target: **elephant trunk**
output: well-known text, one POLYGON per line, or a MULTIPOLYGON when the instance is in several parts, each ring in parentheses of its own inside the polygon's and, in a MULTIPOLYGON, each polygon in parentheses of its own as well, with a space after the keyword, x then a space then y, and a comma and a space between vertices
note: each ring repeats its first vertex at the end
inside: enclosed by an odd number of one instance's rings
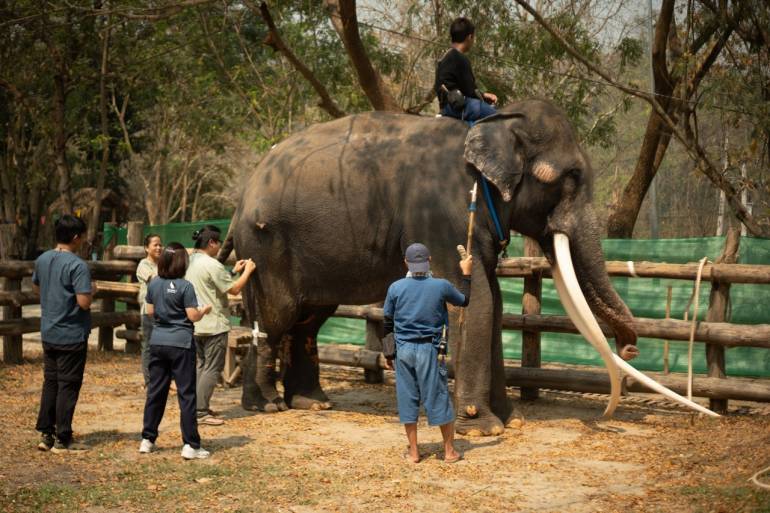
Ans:
POLYGON ((617 293, 611 283, 606 270, 604 257, 597 228, 596 218, 590 205, 586 205, 580 217, 580 229, 567 234, 570 240, 571 253, 580 287, 591 310, 611 327, 614 333, 618 354, 622 354, 627 346, 636 346, 637 336, 632 326, 633 317, 629 309, 617 293))

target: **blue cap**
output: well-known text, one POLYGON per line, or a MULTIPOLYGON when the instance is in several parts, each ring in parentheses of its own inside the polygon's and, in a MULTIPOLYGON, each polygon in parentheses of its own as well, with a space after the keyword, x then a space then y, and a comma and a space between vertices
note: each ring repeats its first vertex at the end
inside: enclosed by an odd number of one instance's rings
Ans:
POLYGON ((406 248, 405 257, 409 271, 415 273, 427 273, 430 269, 430 254, 428 248, 424 245, 420 243, 415 243, 406 248))

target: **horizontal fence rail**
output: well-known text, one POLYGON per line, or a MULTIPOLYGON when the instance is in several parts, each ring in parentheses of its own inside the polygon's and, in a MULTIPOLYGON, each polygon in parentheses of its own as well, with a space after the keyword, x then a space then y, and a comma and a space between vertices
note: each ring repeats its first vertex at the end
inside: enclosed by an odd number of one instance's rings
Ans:
MULTIPOLYGON (((137 262, 146 255, 141 245, 113 246, 110 260, 87 263, 95 281, 95 297, 110 308, 114 308, 114 301, 126 302, 130 309, 124 312, 105 311, 92 313, 92 326, 100 329, 100 347, 109 348, 114 328, 125 325, 125 329, 118 330, 115 335, 136 347, 141 340, 140 315, 136 309, 139 284, 116 281, 122 277, 135 274, 137 262)), ((367 322, 366 348, 354 349, 327 345, 319 347, 319 356, 322 363, 355 366, 365 369, 368 378, 381 372, 385 365, 384 359, 377 349, 383 318, 382 307, 370 305, 340 305, 334 315, 338 317, 361 319, 367 322)), ((607 394, 610 389, 608 377, 604 371, 539 368, 539 360, 534 367, 505 366, 507 384, 525 389, 545 388, 607 394)), ((723 322, 697 322, 694 341, 722 347, 745 347, 770 348, 770 324, 742 325, 723 322)), ((694 396, 770 402, 770 383, 764 379, 699 377, 694 383, 694 396)), ((606 261, 606 268, 609 276, 696 280, 698 263, 674 264, 650 262, 606 261)), ((702 280, 723 283, 770 284, 770 265, 757 265, 708 263, 703 267, 702 280)), ((538 313, 503 314, 502 328, 537 334, 541 332, 579 333, 567 316, 542 315, 538 313)), ((498 277, 536 279, 533 283, 539 289, 540 279, 550 277, 551 269, 547 258, 530 256, 502 259, 497 268, 498 277)), ((689 340, 691 322, 669 319, 652 319, 635 317, 632 325, 639 336, 667 340, 689 340)), ((13 337, 40 331, 40 317, 28 317, 0 320, 0 336, 13 337)), ((39 303, 39 294, 16 286, 0 290, 0 306, 14 308, 39 303)), ((32 275, 35 262, 7 260, 0 262, 0 276, 19 284, 21 279, 32 275)), ((685 377, 652 373, 653 377, 666 387, 683 394, 688 386, 685 377)), ((633 392, 647 392, 643 385, 628 377, 625 381, 626 390, 633 392)), ((250 337, 250 330, 238 327, 233 329, 242 340, 250 337)), ((606 325, 598 321, 606 336, 612 337, 614 332, 606 325)), ((241 296, 230 296, 231 302, 239 306, 241 296)), ((233 264, 236 258, 232 254, 226 263, 233 264)))
MULTIPOLYGON (((698 263, 674 264, 669 263, 618 261, 606 261, 606 270, 610 276, 623 277, 636 277, 670 279, 695 280, 697 275, 698 263)), ((716 281, 728 283, 770 284, 770 265, 705 263, 703 270, 701 280, 706 281, 716 281)), ((501 277, 510 277, 523 278, 539 273, 546 277, 550 277, 551 268, 549 263, 545 257, 515 257, 501 260, 497 270, 497 275, 501 277)))

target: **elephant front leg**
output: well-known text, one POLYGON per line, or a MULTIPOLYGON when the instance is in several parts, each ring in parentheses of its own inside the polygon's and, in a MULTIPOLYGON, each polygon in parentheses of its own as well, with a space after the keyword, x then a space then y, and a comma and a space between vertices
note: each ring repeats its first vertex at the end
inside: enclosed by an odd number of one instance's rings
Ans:
POLYGON ((295 325, 290 332, 291 339, 288 350, 288 357, 283 361, 285 399, 290 407, 296 409, 322 410, 331 408, 332 404, 320 385, 320 369, 317 342, 318 333, 325 320, 335 311, 336 307, 315 310, 303 321, 295 325))
POLYGON ((471 288, 471 301, 463 314, 454 318, 463 317, 463 322, 453 328, 453 333, 459 333, 460 339, 454 344, 455 379, 456 431, 461 434, 476 436, 500 435, 504 430, 504 423, 492 408, 490 401, 492 397, 492 357, 495 314, 495 301, 488 279, 481 266, 475 266, 471 288))
POLYGON ((276 342, 269 339, 266 343, 261 344, 257 347, 251 345, 242 365, 243 375, 242 407, 247 410, 257 410, 271 413, 288 409, 285 402, 276 389, 276 374, 275 370, 276 356, 276 342))

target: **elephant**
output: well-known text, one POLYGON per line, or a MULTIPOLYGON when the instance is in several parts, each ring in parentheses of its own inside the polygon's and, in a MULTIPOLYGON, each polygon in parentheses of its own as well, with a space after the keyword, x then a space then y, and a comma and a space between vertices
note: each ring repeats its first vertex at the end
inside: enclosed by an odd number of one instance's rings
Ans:
MULTIPOLYGON (((450 315, 450 353, 455 369, 454 405, 457 411, 456 429, 459 434, 490 435, 501 434, 514 409, 506 393, 501 336, 502 298, 496 275, 499 254, 512 230, 536 240, 555 269, 567 257, 590 309, 613 329, 618 354, 629 360, 638 354, 631 313, 613 288, 606 272, 595 213, 591 204, 593 171, 564 112, 547 99, 528 99, 512 103, 470 128, 459 119, 380 112, 362 113, 311 126, 274 146, 246 179, 220 259, 234 248, 239 258, 253 258, 258 267, 242 293, 247 320, 257 320, 268 341, 250 349, 244 361, 242 407, 272 412, 290 408, 317 409, 332 407, 319 382, 317 332, 340 304, 372 304, 383 300, 389 285, 404 275, 403 252, 411 242, 421 242, 431 250, 433 273, 459 284, 456 246, 464 242, 467 230, 469 192, 475 183, 487 179, 490 202, 479 199, 474 225, 472 251, 474 259, 470 301, 461 324, 455 310, 450 315), (275 364, 280 355, 284 397, 277 392, 275 364), (568 247, 566 256, 558 254, 557 234, 568 247), (504 236, 502 242, 491 217, 495 211, 504 236)), ((616 367, 613 382, 619 382, 616 367)))

